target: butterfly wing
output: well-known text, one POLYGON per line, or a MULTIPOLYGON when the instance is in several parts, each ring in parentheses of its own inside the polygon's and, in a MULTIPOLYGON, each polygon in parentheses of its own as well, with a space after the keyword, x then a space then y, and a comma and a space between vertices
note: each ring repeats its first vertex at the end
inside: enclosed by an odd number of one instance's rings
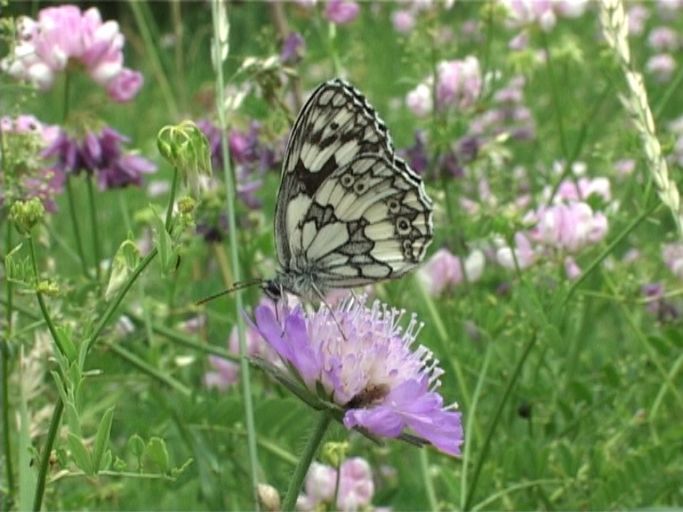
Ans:
POLYGON ((309 268, 300 270, 314 272, 317 279, 327 288, 353 287, 399 276, 412 269, 421 261, 432 238, 432 204, 425 192, 421 179, 398 156, 390 160, 382 155, 362 154, 327 177, 311 197, 301 194, 290 203, 285 216, 289 237, 289 253, 301 256, 293 262, 295 267, 304 261, 309 268))
POLYGON ((386 127, 360 92, 341 79, 335 79, 322 84, 315 90, 302 109, 294 125, 287 147, 280 187, 276 203, 275 220, 275 234, 278 258, 282 268, 288 269, 293 256, 288 225, 290 221, 301 221, 307 213, 307 200, 311 199, 322 183, 336 171, 362 154, 375 154, 393 160, 393 147, 386 127))

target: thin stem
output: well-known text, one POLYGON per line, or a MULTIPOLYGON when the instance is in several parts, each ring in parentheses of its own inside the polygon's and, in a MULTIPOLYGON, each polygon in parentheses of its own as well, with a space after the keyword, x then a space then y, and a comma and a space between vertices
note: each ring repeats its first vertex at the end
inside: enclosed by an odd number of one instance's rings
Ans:
POLYGON ((172 182, 170 193, 169 201, 166 214, 165 223, 165 227, 167 232, 171 233, 172 224, 173 218, 173 210, 177 188, 179 175, 178 168, 174 167, 172 182))
MULTIPOLYGON (((225 86, 223 72, 223 62, 222 55, 227 56, 229 49, 229 42, 228 38, 229 30, 227 15, 219 5, 219 0, 212 0, 213 37, 213 60, 216 76, 215 85, 218 116, 221 138, 221 144, 224 178, 225 178, 231 266, 234 279, 239 280, 241 276, 238 248, 235 203, 236 190, 230 162, 229 148, 227 138, 227 122, 225 114, 225 86)), ((238 289, 235 293, 235 301, 236 319, 240 352, 240 376, 247 433, 247 441, 254 506, 258 509, 259 505, 257 489, 259 482, 257 472, 259 467, 251 387, 250 368, 248 363, 244 321, 242 313, 244 309, 242 291, 238 289)))
POLYGON ((428 504, 428 510, 435 511, 439 509, 433 482, 430 474, 429 473, 429 463, 427 450, 423 448, 419 450, 420 468, 425 488, 428 504))
POLYGON ((553 109, 556 115, 556 120, 562 154, 563 157, 566 161, 568 157, 568 150, 560 101, 559 98, 555 72, 547 37, 544 31, 541 30, 541 35, 546 56, 547 70, 551 88, 551 95, 553 103, 553 109))
POLYGON ((64 407, 62 400, 59 397, 54 409, 50 424, 47 438, 41 455, 39 471, 35 491, 33 507, 34 512, 40 511, 44 495, 46 479, 50 457, 59 427, 64 407))
POLYGON ((311 434, 290 481, 286 496, 283 502, 282 509, 285 512, 293 510, 304 479, 307 473, 314 456, 323 438, 332 418, 328 411, 322 411, 312 433, 311 434))
POLYGON ((537 336, 534 332, 519 360, 515 369, 508 382, 507 386, 498 406, 490 425, 474 471, 463 510, 469 510, 473 500, 481 471, 484 463, 488 455, 493 435, 499 422, 502 412, 507 402, 513 388, 517 381, 526 360, 537 340, 537 336))
POLYGON ((39 282, 40 278, 35 253, 35 248, 32 236, 30 234, 26 237, 29 248, 32 266, 34 274, 36 289, 36 296, 43 316, 53 339, 59 351, 62 355, 66 355, 66 353, 60 339, 55 326, 49 314, 42 294, 39 290, 39 282))
POLYGON ((87 177, 87 186, 89 203, 91 227, 93 244, 93 254, 95 262, 95 272, 97 281, 100 282, 101 276, 100 264, 101 260, 101 256, 99 234, 95 203, 95 198, 93 182, 93 175, 89 174, 87 177))
POLYGON ((657 209, 662 204, 658 202, 649 208, 647 208, 626 227, 589 265, 575 281, 573 282, 564 299, 564 304, 567 303, 577 289, 585 280, 614 249, 621 241, 637 227, 640 223, 657 209))
POLYGON ((86 355, 91 349, 95 342, 115 312, 125 296, 128 292, 139 276, 159 252, 156 247, 146 256, 140 261, 123 287, 119 291, 117 295, 102 315, 98 323, 89 337, 86 342, 86 355))
MULTIPOLYGON (((5 310, 6 314, 5 337, 0 348, 0 357, 2 357, 2 389, 1 393, 2 405, 2 415, 3 445, 5 457, 5 469, 7 480, 7 494, 5 498, 5 502, 8 509, 13 499, 14 485, 13 463, 11 451, 10 416, 8 383, 9 385, 9 371, 10 341, 12 337, 13 295, 13 286, 12 281, 5 276, 6 290, 6 306, 5 310)), ((8 222, 6 237, 6 252, 11 251, 12 245, 12 225, 8 222)))
POLYGON ((118 344, 113 343, 107 343, 110 349, 120 357, 151 377, 156 380, 188 397, 192 394, 190 389, 182 384, 151 365, 135 354, 129 351, 118 344))
POLYGON ((66 189, 71 221, 74 233, 78 255, 80 260, 82 272, 87 279, 90 279, 87 262, 86 262, 82 239, 76 211, 75 201, 73 187, 71 182, 72 178, 71 174, 67 174, 66 181, 66 189))

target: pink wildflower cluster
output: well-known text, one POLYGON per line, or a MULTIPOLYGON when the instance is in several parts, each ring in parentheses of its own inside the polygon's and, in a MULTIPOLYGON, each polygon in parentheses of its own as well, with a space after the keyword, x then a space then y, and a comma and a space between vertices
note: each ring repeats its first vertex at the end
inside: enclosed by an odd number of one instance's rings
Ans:
POLYGON ((506 8, 508 15, 508 21, 511 26, 517 27, 535 24, 539 25, 544 31, 550 31, 556 24, 559 17, 576 18, 582 16, 589 4, 588 0, 498 0, 506 8))
POLYGON ((358 3, 352 0, 328 0, 324 13, 326 18, 331 22, 340 25, 352 23, 358 16, 360 12, 360 7, 358 3))
POLYGON ((408 107, 416 116, 423 117, 430 114, 435 105, 438 110, 444 110, 450 107, 454 107, 460 110, 464 110, 470 108, 479 96, 482 86, 482 77, 478 59, 473 56, 469 56, 461 60, 443 61, 438 64, 436 75, 436 87, 433 82, 434 77, 429 77, 408 93, 405 100, 408 107), (433 95, 434 88, 436 93, 436 100, 433 95))
POLYGON ((307 474, 304 486, 305 493, 300 495, 297 500, 296 509, 302 511, 335 510, 346 511, 369 510, 375 490, 371 468, 369 464, 365 459, 358 457, 346 459, 341 465, 338 479, 336 468, 316 462, 312 463, 307 474))
POLYGON ((579 277, 581 270, 573 257, 586 247, 600 242, 606 235, 608 228, 608 220, 603 212, 594 210, 587 201, 590 196, 596 195, 608 202, 611 198, 610 183, 604 178, 578 177, 562 181, 550 203, 552 192, 548 186, 544 192, 542 205, 529 211, 524 217, 524 221, 532 227, 516 234, 514 238, 514 248, 501 245, 496 252, 496 258, 499 264, 507 268, 526 268, 532 265, 542 257, 558 253, 564 257, 564 263, 567 276, 571 279, 579 277))
POLYGON ((103 22, 97 8, 90 8, 83 13, 78 6, 70 5, 43 8, 39 13, 37 21, 26 16, 21 18, 18 25, 18 41, 11 54, 0 62, 0 67, 15 78, 26 80, 41 90, 51 89, 58 74, 66 69, 72 63, 78 63, 86 70, 93 80, 105 88, 112 99, 121 102, 129 101, 135 97, 143 83, 143 78, 141 74, 124 66, 123 57, 124 38, 116 21, 103 22))
POLYGON ((448 0, 436 2, 429 0, 413 0, 399 3, 399 8, 392 13, 391 18, 394 29, 399 33, 406 34, 412 31, 417 22, 417 17, 420 13, 431 9, 437 6, 449 9, 453 6, 455 0, 448 0))
POLYGON ((479 250, 472 251, 464 260, 454 255, 447 248, 441 248, 418 270, 417 277, 430 295, 437 296, 449 288, 455 287, 465 281, 472 282, 478 281, 483 273, 485 265, 485 258, 483 252, 479 250))

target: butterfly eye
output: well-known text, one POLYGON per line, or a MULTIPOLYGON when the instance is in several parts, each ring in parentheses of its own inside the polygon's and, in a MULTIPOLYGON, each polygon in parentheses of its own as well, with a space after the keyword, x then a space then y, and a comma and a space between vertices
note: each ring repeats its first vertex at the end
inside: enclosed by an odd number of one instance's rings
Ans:
POLYGON ((353 177, 349 174, 345 174, 345 175, 341 177, 341 185, 347 188, 351 186, 352 186, 354 180, 353 177))
POLYGON ((404 217, 399 217, 396 222, 396 228, 399 234, 401 235, 405 235, 410 233, 411 229, 410 222, 404 217))

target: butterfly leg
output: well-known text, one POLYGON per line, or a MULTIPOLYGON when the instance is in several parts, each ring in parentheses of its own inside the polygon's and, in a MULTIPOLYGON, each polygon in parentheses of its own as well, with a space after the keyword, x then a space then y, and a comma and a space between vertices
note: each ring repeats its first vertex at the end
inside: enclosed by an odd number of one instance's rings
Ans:
POLYGON ((320 300, 326 306, 338 328, 341 335, 344 340, 348 341, 342 328, 341 324, 336 317, 332 308, 326 300, 324 296, 320 290, 315 284, 316 283, 311 283, 313 290, 320 300))

